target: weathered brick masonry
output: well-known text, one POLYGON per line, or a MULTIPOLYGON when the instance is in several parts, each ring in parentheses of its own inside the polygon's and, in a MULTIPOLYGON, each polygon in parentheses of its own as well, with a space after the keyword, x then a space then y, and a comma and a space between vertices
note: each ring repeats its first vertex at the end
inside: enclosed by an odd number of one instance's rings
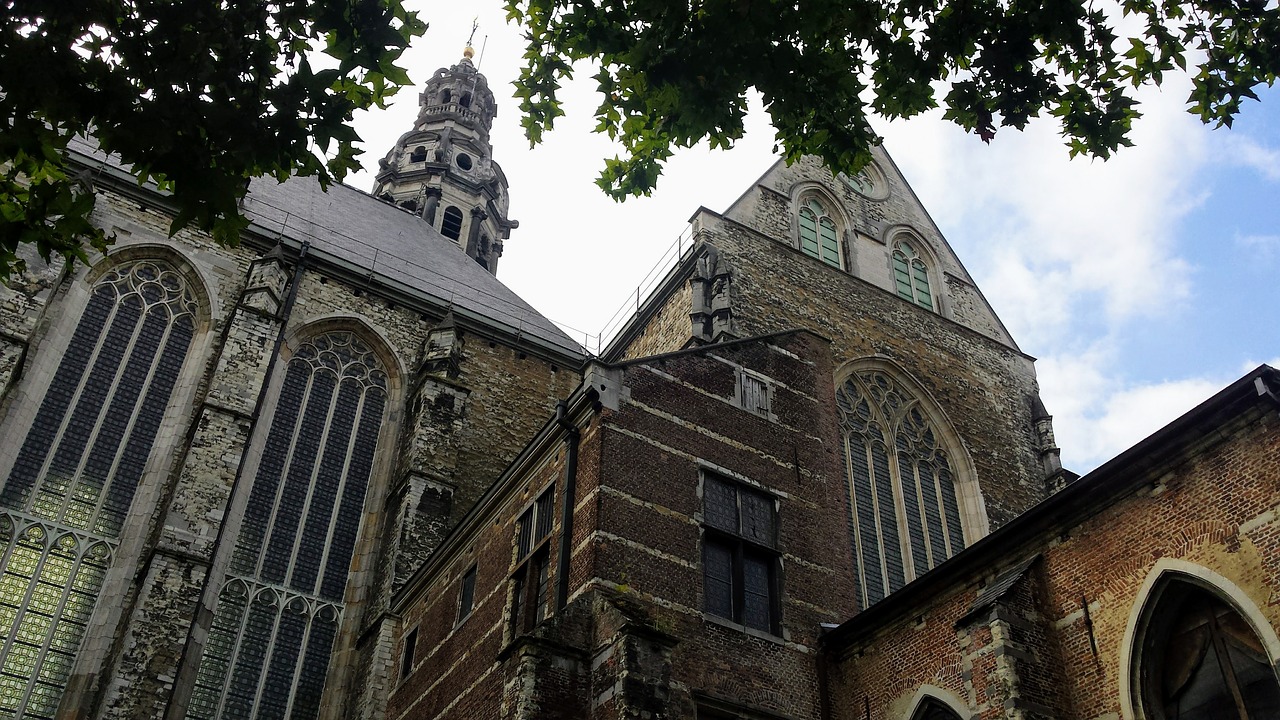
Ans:
POLYGON ((1224 598, 1256 626, 1264 644, 1271 647, 1280 618, 1274 599, 1280 587, 1280 489, 1280 405, 1254 390, 1255 377, 1274 387, 1278 374, 1269 369, 1247 377, 1185 417, 973 547, 893 601, 852 620, 825 640, 836 660, 831 680, 837 718, 907 718, 924 688, 981 718, 1061 718, 1150 717, 1135 714, 1140 622, 1161 579, 1176 578, 1203 586, 1224 598))

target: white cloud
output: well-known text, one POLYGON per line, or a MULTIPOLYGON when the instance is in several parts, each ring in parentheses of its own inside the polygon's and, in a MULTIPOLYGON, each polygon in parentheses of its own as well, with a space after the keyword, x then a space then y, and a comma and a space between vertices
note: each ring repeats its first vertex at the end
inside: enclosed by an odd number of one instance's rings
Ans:
POLYGON ((1280 258, 1280 234, 1268 234, 1266 235, 1237 235, 1234 240, 1237 246, 1251 255, 1254 264, 1268 264, 1280 258))
POLYGON ((1280 150, 1264 146, 1249 136, 1236 133, 1222 135, 1219 141, 1220 150, 1223 160, 1238 165, 1248 167, 1258 172, 1268 179, 1274 181, 1280 181, 1280 150))

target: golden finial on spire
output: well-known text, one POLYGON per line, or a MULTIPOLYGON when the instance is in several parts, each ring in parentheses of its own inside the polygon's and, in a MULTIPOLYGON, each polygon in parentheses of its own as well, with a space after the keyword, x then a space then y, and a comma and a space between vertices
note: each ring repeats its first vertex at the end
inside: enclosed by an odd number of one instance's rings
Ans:
POLYGON ((478 16, 473 19, 473 23, 470 35, 466 43, 463 53, 464 58, 471 59, 474 55, 474 50, 472 46, 474 35, 478 27, 478 16))

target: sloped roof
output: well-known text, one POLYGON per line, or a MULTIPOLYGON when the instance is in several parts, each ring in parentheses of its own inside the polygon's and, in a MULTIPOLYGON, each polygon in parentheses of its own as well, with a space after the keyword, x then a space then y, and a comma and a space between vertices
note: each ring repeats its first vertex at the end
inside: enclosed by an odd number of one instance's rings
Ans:
MULTIPOLYGON (((326 193, 315 178, 305 177, 278 182, 269 178, 254 179, 242 207, 255 233, 268 237, 310 243, 311 256, 321 262, 330 262, 453 311, 463 323, 485 325, 521 339, 527 339, 554 352, 580 359, 586 356, 581 346, 467 255, 454 241, 446 238, 421 218, 354 188, 340 184, 331 185, 326 193)), ((97 170, 129 175, 129 169, 99 150, 92 142, 77 138, 69 146, 81 163, 97 170)))

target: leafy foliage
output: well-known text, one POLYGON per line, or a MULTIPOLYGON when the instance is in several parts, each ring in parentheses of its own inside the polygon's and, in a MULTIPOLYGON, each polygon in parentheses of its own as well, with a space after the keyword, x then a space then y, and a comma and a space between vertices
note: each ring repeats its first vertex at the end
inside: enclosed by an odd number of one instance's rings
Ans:
POLYGON ((410 80, 395 63, 412 38, 423 34, 426 26, 397 0, 0 0, 6 11, 0 21, 0 253, 0 279, 22 266, 16 251, 21 243, 32 243, 46 260, 53 256, 83 257, 82 241, 102 249, 110 239, 88 221, 95 198, 84 179, 71 177, 65 151, 72 136, 90 133, 103 148, 134 167, 141 183, 151 179, 170 192, 177 211, 170 232, 192 223, 232 245, 247 222, 237 210, 251 176, 315 175, 325 185, 358 165, 350 121, 355 110, 379 105, 410 80), (325 67, 312 67, 316 50, 328 56, 325 67), (311 142, 328 157, 323 161, 311 149, 311 142))
POLYGON ((1126 144, 1132 121, 1140 115, 1134 93, 1140 86, 1160 83, 1165 73, 1195 64, 1190 109, 1208 123, 1228 125, 1258 83, 1273 84, 1280 69, 1280 13, 1274 0, 857 0, 603 0, 507 0, 508 18, 525 25, 528 50, 517 88, 527 136, 535 144, 562 113, 557 97, 560 81, 571 76, 575 60, 593 60, 601 67, 595 78, 604 100, 595 112, 599 129, 621 143, 627 157, 608 159, 597 183, 615 198, 649 192, 673 150, 707 138, 713 147, 726 147, 742 135, 748 88, 761 92, 786 158, 815 154, 836 170, 855 171, 870 159, 869 147, 879 140, 867 122, 870 111, 888 118, 910 117, 942 105, 945 117, 989 142, 999 127, 1021 128, 1043 112, 1058 118, 1070 153, 1105 157, 1126 144))

